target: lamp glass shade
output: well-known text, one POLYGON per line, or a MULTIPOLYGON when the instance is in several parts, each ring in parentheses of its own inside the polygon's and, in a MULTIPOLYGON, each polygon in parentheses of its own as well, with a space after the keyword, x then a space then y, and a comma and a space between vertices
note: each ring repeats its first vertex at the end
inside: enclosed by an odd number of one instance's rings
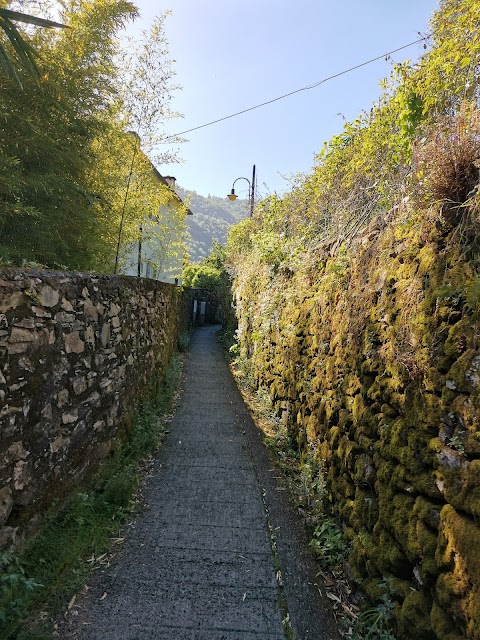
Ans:
POLYGON ((233 188, 231 192, 228 196, 228 198, 232 201, 236 200, 237 199, 237 195, 235 193, 233 188))

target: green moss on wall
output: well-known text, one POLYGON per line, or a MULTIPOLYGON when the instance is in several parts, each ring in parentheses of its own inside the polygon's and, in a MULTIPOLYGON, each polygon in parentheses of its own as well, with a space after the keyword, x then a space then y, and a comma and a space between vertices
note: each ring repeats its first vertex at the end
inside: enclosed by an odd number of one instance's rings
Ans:
POLYGON ((397 583, 399 638, 480 639, 480 530, 475 519, 480 517, 480 342, 477 336, 477 317, 467 298, 465 283, 473 282, 475 269, 470 260, 480 252, 466 246, 455 228, 444 226, 416 211, 408 211, 365 244, 361 238, 349 253, 304 263, 284 279, 281 273, 255 262, 255 256, 234 282, 240 350, 259 385, 269 393, 275 411, 286 420, 287 431, 300 452, 314 449, 324 465, 331 508, 352 540, 351 569, 362 581, 367 594, 374 596, 382 575, 397 583))
POLYGON ((418 591, 411 591, 404 600, 397 617, 399 633, 405 638, 428 640, 435 640, 436 637, 432 629, 430 617, 431 603, 431 599, 426 593, 418 591))

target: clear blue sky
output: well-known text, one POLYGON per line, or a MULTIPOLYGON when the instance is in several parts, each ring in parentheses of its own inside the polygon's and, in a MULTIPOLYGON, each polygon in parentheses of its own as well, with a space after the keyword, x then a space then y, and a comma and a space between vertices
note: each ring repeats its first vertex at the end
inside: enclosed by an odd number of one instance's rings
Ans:
MULTIPOLYGON (((417 39, 419 32, 428 33, 428 21, 437 5, 436 0, 291 0, 177 0, 161 6, 155 0, 136 0, 141 15, 136 28, 147 26, 157 11, 173 9, 165 27, 172 57, 176 60, 177 79, 184 89, 174 95, 174 106, 185 118, 168 123, 167 132, 174 133, 188 129, 304 86, 417 39)), ((174 174, 181 185, 205 195, 227 195, 234 179, 240 176, 251 177, 252 165, 256 163, 259 192, 287 191, 289 175, 309 170, 324 141, 342 129, 342 115, 349 120, 370 107, 380 94, 379 81, 390 73, 391 64, 382 60, 321 86, 227 121, 186 135, 189 141, 180 146, 181 164, 158 167, 162 174, 174 174)), ((417 58, 423 50, 420 44, 392 56, 395 62, 417 58)), ((247 182, 237 182, 239 195, 246 196, 247 182)))

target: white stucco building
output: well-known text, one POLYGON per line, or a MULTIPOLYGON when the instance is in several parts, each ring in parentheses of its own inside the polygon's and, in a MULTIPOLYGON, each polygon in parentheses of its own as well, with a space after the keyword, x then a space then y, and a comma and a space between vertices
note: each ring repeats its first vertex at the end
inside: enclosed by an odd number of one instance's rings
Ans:
POLYGON ((193 215, 175 191, 175 178, 170 176, 163 177, 152 164, 152 170, 164 197, 165 204, 161 205, 158 215, 149 215, 140 231, 140 240, 130 247, 124 260, 122 274, 149 278, 180 285, 184 260, 185 245, 184 236, 186 228, 184 223, 186 215, 193 215))

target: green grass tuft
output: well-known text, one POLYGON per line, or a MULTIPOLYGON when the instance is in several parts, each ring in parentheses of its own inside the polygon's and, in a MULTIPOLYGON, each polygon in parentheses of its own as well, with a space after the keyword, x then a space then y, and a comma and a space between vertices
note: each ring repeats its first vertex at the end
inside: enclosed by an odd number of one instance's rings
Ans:
POLYGON ((178 338, 177 343, 178 350, 182 353, 187 351, 189 349, 191 338, 190 332, 186 331, 182 332, 178 338))

